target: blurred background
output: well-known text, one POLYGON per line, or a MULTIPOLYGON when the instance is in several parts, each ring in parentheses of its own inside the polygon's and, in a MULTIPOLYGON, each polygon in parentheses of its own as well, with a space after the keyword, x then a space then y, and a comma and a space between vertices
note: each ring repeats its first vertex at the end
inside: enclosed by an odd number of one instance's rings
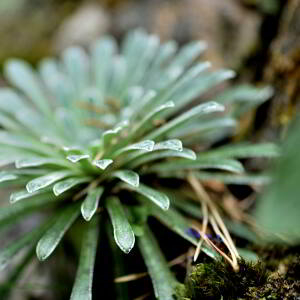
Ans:
POLYGON ((211 60, 215 68, 225 67, 234 69, 239 75, 238 80, 272 84, 278 91, 271 104, 266 104, 268 113, 262 112, 259 116, 257 126, 267 128, 263 133, 265 138, 272 139, 278 135, 281 128, 287 124, 297 109, 297 97, 299 97, 300 23, 300 0, 139 0, 0 0, 0 65, 9 57, 15 56, 26 59, 34 64, 42 57, 59 54, 63 49, 73 44, 87 46, 99 36, 110 33, 119 39, 131 28, 141 27, 146 28, 149 32, 158 34, 162 40, 173 39, 182 44, 191 40, 202 39, 208 42, 209 48, 205 55, 205 59, 211 60))
MULTIPOLYGON (((0 0, 0 68, 8 57, 17 57, 25 59, 34 65, 42 58, 52 55, 59 55, 63 49, 72 45, 81 45, 86 47, 98 37, 107 34, 113 34, 119 41, 129 29, 140 27, 145 28, 148 32, 157 34, 162 40, 175 39, 180 45, 192 40, 205 40, 209 45, 203 59, 211 60, 214 68, 232 68, 239 74, 235 80, 239 82, 251 82, 257 85, 272 85, 275 90, 273 98, 248 116, 244 117, 240 125, 244 130, 240 131, 242 135, 235 138, 240 139, 246 138, 257 141, 276 141, 285 133, 285 129, 299 111, 300 95, 300 0, 71 0, 0 0)), ((59 299, 43 287, 50 282, 50 273, 55 271, 57 278, 57 292, 63 300, 69 291, 68 287, 72 282, 76 270, 74 266, 64 266, 64 255, 75 256, 68 248, 61 256, 61 264, 59 259, 45 263, 31 281, 40 283, 41 290, 37 284, 30 289, 14 291, 13 299, 59 299), (68 268, 68 274, 64 271, 68 268)), ((109 273, 110 266, 105 256, 101 264, 105 266, 109 273)), ((6 84, 0 77, 0 85, 6 84)), ((104 245, 103 254, 109 247, 104 245)), ((98 278, 101 282, 106 279, 98 278)))

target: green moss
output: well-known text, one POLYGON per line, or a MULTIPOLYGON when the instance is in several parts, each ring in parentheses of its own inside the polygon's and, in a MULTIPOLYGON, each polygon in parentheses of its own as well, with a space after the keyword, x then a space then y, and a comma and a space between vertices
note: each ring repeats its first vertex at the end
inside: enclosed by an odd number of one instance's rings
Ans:
POLYGON ((239 262, 240 266, 240 271, 236 273, 232 270, 230 266, 222 261, 210 263, 202 263, 195 266, 188 276, 184 285, 179 285, 176 290, 176 295, 178 300, 221 300, 250 300, 254 299, 261 300, 267 300, 271 299, 278 300, 300 300, 300 256, 297 254, 290 254, 283 257, 277 251, 277 255, 271 254, 274 260, 268 262, 271 267, 267 274, 267 265, 260 262, 256 264, 250 264, 242 260, 239 262))
POLYGON ((187 300, 185 299, 196 300, 200 299, 205 300, 224 299, 237 299, 242 296, 247 292, 249 287, 253 287, 262 286, 266 280, 266 274, 264 266, 261 262, 254 264, 245 262, 244 260, 239 260, 240 268, 239 272, 234 272, 229 264, 221 261, 210 263, 203 263, 196 265, 188 276, 185 283, 185 288, 178 288, 177 298, 181 300, 187 300))

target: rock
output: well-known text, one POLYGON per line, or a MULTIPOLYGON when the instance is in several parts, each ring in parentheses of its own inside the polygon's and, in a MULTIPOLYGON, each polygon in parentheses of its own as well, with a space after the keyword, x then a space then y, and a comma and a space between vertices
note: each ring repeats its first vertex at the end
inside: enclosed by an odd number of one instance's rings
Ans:
POLYGON ((207 41, 209 45, 209 51, 207 51, 206 58, 212 61, 216 67, 225 67, 238 68, 256 47, 259 41, 259 31, 262 20, 258 13, 246 8, 240 3, 234 0, 223 1, 217 0, 198 0, 172 1, 144 0, 142 1, 132 1, 119 6, 115 11, 113 15, 113 30, 119 35, 134 27, 144 27, 151 32, 157 33, 164 40, 173 38, 182 43, 197 39, 202 39, 207 41))
POLYGON ((110 26, 110 19, 108 14, 103 7, 99 4, 91 2, 85 2, 80 6, 79 6, 75 12, 67 18, 64 21, 60 26, 54 38, 54 42, 53 43, 55 52, 59 52, 63 49, 69 46, 74 45, 88 45, 98 37, 103 34, 107 32, 110 26))

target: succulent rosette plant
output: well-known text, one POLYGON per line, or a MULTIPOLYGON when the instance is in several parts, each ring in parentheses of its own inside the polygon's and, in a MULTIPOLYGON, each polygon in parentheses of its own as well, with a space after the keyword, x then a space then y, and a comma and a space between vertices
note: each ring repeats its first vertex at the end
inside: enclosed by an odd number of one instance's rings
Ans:
POLYGON ((128 33, 118 50, 117 42, 110 36, 103 37, 94 43, 88 52, 78 46, 65 50, 60 58, 47 58, 41 61, 36 71, 27 63, 18 59, 10 59, 5 63, 4 74, 9 86, 0 89, 0 162, 3 170, 0 175, 1 187, 13 189, 9 203, 0 209, 1 233, 37 212, 46 212, 40 220, 40 224, 0 250, 0 264, 3 269, 19 251, 36 247, 37 258, 42 261, 47 259, 54 251, 74 222, 80 218, 85 219, 80 258, 74 286, 71 295, 71 299, 91 299, 93 271, 97 249, 99 229, 104 220, 109 220, 115 241, 122 252, 129 253, 137 242, 152 280, 156 297, 163 300, 172 299, 176 282, 147 223, 148 216, 155 217, 172 230, 215 259, 221 253, 205 234, 205 229, 210 223, 217 234, 222 237, 229 251, 227 257, 234 267, 238 268, 237 260, 239 256, 217 206, 211 199, 201 184, 202 180, 218 180, 225 183, 246 184, 264 184, 270 179, 265 175, 247 173, 239 159, 253 157, 273 157, 279 153, 273 144, 236 144, 211 148, 216 142, 235 133, 239 118, 247 111, 267 100, 273 92, 269 87, 258 88, 248 85, 229 88, 208 100, 205 96, 210 89, 235 76, 233 71, 223 69, 211 72, 209 62, 199 61, 199 57, 206 47, 203 41, 192 42, 179 49, 173 40, 161 44, 157 36, 147 34, 140 29, 128 33), (190 234, 190 221, 184 217, 188 214, 203 221, 203 230, 193 229, 200 235, 190 234), (196 198, 200 200, 202 208, 193 202, 196 198))

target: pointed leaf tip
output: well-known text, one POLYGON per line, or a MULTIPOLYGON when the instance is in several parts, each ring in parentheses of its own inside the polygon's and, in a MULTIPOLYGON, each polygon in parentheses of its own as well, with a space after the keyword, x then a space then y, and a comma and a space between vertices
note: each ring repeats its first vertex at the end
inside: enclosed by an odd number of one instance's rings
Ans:
POLYGON ((137 173, 130 170, 120 170, 113 173, 112 176, 116 177, 125 182, 135 187, 138 187, 139 185, 139 176, 137 173))
POLYGON ((100 170, 105 170, 109 165, 113 163, 113 160, 109 159, 103 159, 101 160, 94 160, 92 164, 98 168, 102 169, 100 170))

